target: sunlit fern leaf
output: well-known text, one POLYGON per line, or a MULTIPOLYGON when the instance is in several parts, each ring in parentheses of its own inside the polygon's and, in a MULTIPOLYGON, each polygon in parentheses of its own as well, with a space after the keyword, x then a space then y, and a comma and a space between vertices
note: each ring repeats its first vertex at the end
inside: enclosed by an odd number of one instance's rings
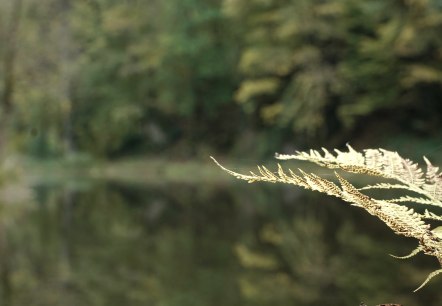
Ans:
POLYGON ((409 186, 402 184, 394 184, 381 183, 373 185, 368 185, 361 188, 358 189, 360 190, 379 189, 402 189, 409 190, 409 186))
MULTIPOLYGON (((439 168, 434 166, 424 157, 428 169, 425 173, 412 161, 401 157, 397 152, 393 152, 382 149, 368 149, 361 153, 348 146, 348 152, 335 151, 336 156, 324 148, 322 153, 315 150, 308 152, 298 152, 294 155, 275 154, 277 158, 281 160, 297 159, 315 163, 322 167, 354 173, 359 173, 397 180, 397 184, 383 183, 357 188, 335 171, 339 185, 329 180, 312 173, 307 173, 300 169, 298 174, 289 169, 286 173, 278 163, 278 169, 274 172, 263 166, 258 166, 258 174, 252 172, 248 175, 235 172, 224 167, 211 157, 219 167, 236 178, 250 182, 264 181, 265 182, 293 184, 311 190, 317 191, 340 198, 353 205, 364 209, 381 220, 397 234, 417 239, 419 246, 409 255, 397 258, 409 258, 420 252, 437 258, 442 266, 442 237, 439 232, 439 228, 430 231, 430 224, 424 223, 426 219, 442 221, 442 217, 426 209, 423 215, 401 204, 405 202, 442 207, 442 175, 439 171, 439 168), (402 189, 420 194, 421 198, 408 195, 389 200, 373 198, 361 192, 370 189, 402 189)), ((421 286, 416 290, 420 289, 442 270, 437 270, 431 273, 421 286)))
POLYGON ((349 145, 347 145, 349 152, 343 152, 335 149, 336 155, 323 148, 323 154, 313 149, 308 152, 297 152, 293 155, 276 154, 275 157, 281 160, 288 160, 292 159, 312 162, 324 167, 332 169, 341 169, 348 172, 364 174, 396 180, 402 184, 391 184, 383 183, 372 186, 367 186, 363 189, 404 189, 418 193, 428 198, 432 201, 432 205, 442 207, 442 175, 438 171, 438 167, 434 167, 425 157, 424 159, 427 164, 427 171, 425 174, 418 164, 408 159, 401 157, 398 153, 382 149, 368 149, 364 151, 364 154, 356 151, 349 145))
POLYGON ((428 275, 428 276, 424 282, 417 288, 413 291, 416 292, 424 287, 433 277, 437 276, 437 275, 442 273, 442 269, 440 269, 435 271, 434 271, 428 275))
POLYGON ((258 167, 260 176, 251 171, 251 175, 244 175, 227 169, 221 165, 214 159, 213 159, 217 165, 230 174, 240 179, 252 182, 259 181, 263 181, 275 183, 279 182, 297 185, 312 190, 321 192, 341 198, 346 201, 361 206, 371 214, 377 216, 393 230, 398 234, 410 237, 420 237, 426 233, 427 227, 419 214, 415 213, 412 209, 389 202, 373 199, 362 193, 346 180, 337 173, 335 173, 341 185, 341 189, 334 183, 326 179, 320 177, 314 174, 309 174, 299 169, 301 175, 297 175, 290 171, 291 175, 289 176, 284 172, 281 166, 278 166, 277 174, 262 166, 258 167))
POLYGON ((431 212, 426 209, 423 216, 426 219, 433 220, 442 221, 442 216, 436 215, 436 214, 431 212))
POLYGON ((289 169, 290 175, 287 175, 280 165, 277 172, 273 172, 262 166, 258 167, 259 174, 255 174, 254 172, 250 172, 250 175, 245 175, 229 170, 220 164, 212 157, 211 157, 216 164, 226 172, 239 179, 251 182, 261 181, 275 183, 283 183, 296 185, 304 188, 321 192, 339 197, 342 197, 340 188, 332 182, 315 175, 306 173, 300 169, 300 175, 295 174, 292 170, 289 169))
POLYGON ((407 259, 415 256, 422 251, 421 247, 418 247, 414 249, 410 254, 403 256, 397 256, 392 254, 388 254, 391 256, 397 259, 407 259))
POLYGON ((439 167, 437 167, 431 164, 431 162, 424 156, 423 158, 427 165, 426 177, 428 181, 434 181, 435 179, 441 175, 441 173, 439 173, 439 167))
POLYGON ((394 203, 405 202, 409 202, 423 204, 428 205, 439 206, 437 202, 436 204, 434 201, 420 197, 403 196, 403 197, 392 199, 387 200, 385 201, 394 203))
POLYGON ((442 200, 442 173, 439 172, 439 167, 437 167, 433 166, 429 160, 425 157, 424 158, 424 159, 427 165, 426 180, 427 183, 425 184, 424 189, 431 194, 432 197, 439 200, 442 200))

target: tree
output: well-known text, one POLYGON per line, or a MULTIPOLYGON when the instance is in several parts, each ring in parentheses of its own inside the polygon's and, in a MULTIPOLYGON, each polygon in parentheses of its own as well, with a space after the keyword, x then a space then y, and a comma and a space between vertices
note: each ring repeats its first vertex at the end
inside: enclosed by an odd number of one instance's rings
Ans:
POLYGON ((243 47, 239 68, 244 77, 236 94, 236 101, 258 121, 257 127, 264 126, 265 130, 273 129, 273 139, 279 134, 286 134, 285 138, 307 139, 303 143, 332 142, 339 144, 348 140, 352 132, 371 128, 362 126, 375 120, 377 125, 381 116, 397 124, 412 121, 417 124, 410 125, 410 132, 423 132, 430 133, 434 132, 433 117, 427 110, 436 108, 440 114, 441 80, 441 71, 436 50, 440 47, 441 8, 436 1, 367 1, 363 2, 351 0, 319 1, 226 1, 226 11, 244 27, 242 37, 243 47), (419 119, 404 114, 409 111, 419 114, 419 119), (425 116, 427 124, 417 123, 425 116))

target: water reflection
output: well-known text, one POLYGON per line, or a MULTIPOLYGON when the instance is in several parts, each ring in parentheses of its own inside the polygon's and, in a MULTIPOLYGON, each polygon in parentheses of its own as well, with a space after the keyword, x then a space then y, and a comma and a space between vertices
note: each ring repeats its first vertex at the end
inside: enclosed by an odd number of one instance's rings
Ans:
POLYGON ((411 262, 389 258, 388 253, 404 254, 414 247, 413 242, 395 236, 382 224, 356 208, 351 208, 338 200, 281 186, 254 185, 210 186, 175 185, 162 186, 128 185, 112 182, 92 182, 81 185, 41 185, 34 188, 35 196, 22 205, 2 205, 0 245, 1 287, 2 305, 174 305, 357 305, 363 300, 369 305, 394 301, 406 305, 441 305, 440 281, 436 281, 416 295, 411 292, 437 264, 429 258, 421 257, 411 262))

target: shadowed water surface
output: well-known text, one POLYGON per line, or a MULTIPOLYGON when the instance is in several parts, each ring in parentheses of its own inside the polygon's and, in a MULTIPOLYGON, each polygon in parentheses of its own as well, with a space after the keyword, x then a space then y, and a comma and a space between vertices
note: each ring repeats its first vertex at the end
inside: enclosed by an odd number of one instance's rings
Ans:
POLYGON ((437 268, 437 263, 423 255, 409 261, 400 261, 389 257, 388 253, 404 255, 415 246, 414 241, 395 236, 384 224, 357 208, 348 206, 341 201, 298 189, 279 186, 237 184, 233 185, 179 185, 157 186, 100 181, 81 183, 66 183, 37 185, 33 187, 34 197, 22 203, 1 205, 1 292, 3 305, 168 305, 175 306, 242 305, 358 305, 362 300, 369 305, 391 302, 401 303, 405 306, 426 305, 442 305, 441 281, 436 279, 418 293, 411 293, 432 269, 437 268))

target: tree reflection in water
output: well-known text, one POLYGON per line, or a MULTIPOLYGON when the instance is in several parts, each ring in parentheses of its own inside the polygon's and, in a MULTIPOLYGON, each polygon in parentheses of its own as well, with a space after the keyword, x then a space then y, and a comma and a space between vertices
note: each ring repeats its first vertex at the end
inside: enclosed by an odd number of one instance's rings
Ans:
POLYGON ((406 253, 414 243, 393 236, 384 225, 358 211, 343 207, 339 201, 278 186, 263 186, 252 191, 246 184, 238 187, 177 185, 162 186, 128 185, 109 182, 93 182, 85 185, 36 186, 35 197, 21 204, 1 204, 0 242, 1 288, 2 305, 205 305, 358 305, 362 300, 369 305, 390 301, 407 305, 436 305, 442 298, 437 282, 418 293, 411 293, 416 280, 422 279, 434 265, 423 256, 411 264, 390 258, 387 253, 406 253))

